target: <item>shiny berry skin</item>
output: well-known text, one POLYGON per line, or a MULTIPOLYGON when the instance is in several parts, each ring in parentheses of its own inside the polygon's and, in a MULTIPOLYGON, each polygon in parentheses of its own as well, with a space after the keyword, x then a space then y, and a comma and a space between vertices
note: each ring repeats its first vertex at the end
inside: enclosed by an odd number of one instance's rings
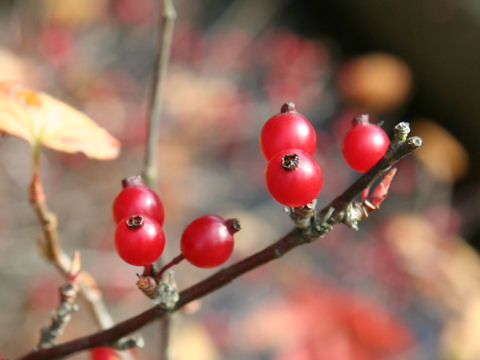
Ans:
POLYGON ((164 222, 164 211, 162 203, 157 194, 150 188, 143 184, 140 176, 131 176, 122 181, 123 190, 116 197, 113 204, 113 216, 115 223, 117 223, 124 218, 139 214, 144 214, 149 216, 158 222, 158 224, 162 226, 164 222))
POLYGON ((132 265, 139 266, 146 266, 155 262, 161 255, 165 247, 165 236, 162 227, 153 219, 145 215, 136 215, 122 220, 118 223, 114 238, 115 242, 115 247, 120 257, 126 262, 132 265))
POLYGON ((291 149, 299 149, 311 155, 315 152, 316 144, 316 134, 312 125, 309 120, 295 110, 295 106, 292 102, 288 102, 282 106, 280 113, 273 116, 263 126, 260 136, 260 147, 264 157, 268 161, 282 150, 291 149))
POLYGON ((390 144, 390 140, 384 130, 380 127, 374 124, 370 123, 368 115, 361 115, 353 120, 352 124, 352 128, 348 131, 343 140, 342 147, 342 151, 344 159, 351 168, 359 172, 365 173, 379 161, 386 153, 390 144))
POLYGON ((323 174, 319 165, 312 156, 298 149, 282 151, 270 160, 267 166, 265 174, 265 179, 267 188, 273 198, 283 205, 291 207, 298 207, 305 206, 317 197, 321 190, 323 185, 323 174))
POLYGON ((116 351, 113 348, 109 347, 99 347, 92 349, 90 352, 90 359, 93 360, 120 360, 120 358, 116 351))
POLYGON ((189 262, 198 267, 203 268, 209 268, 221 265, 229 258, 232 253, 234 246, 234 239, 233 234, 241 229, 236 219, 225 220, 219 216, 211 215, 206 215, 198 218, 191 222, 185 229, 181 238, 181 251, 183 255, 189 262))

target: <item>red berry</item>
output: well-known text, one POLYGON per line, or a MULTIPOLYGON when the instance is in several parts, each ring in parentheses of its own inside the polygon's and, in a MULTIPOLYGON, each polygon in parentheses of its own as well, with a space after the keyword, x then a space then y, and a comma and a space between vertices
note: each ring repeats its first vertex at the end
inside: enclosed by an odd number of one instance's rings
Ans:
POLYGON ((181 250, 183 255, 189 262, 198 267, 205 268, 211 268, 222 264, 229 258, 233 250, 234 244, 233 234, 241 229, 236 219, 225 220, 220 217, 212 215, 205 215, 194 220, 185 228, 181 240, 181 250))
POLYGON ((162 226, 164 222, 164 211, 163 206, 157 194, 150 188, 143 184, 140 176, 131 176, 122 181, 123 190, 116 197, 113 204, 113 216, 115 223, 117 223, 127 217, 139 214, 144 214, 149 216, 159 223, 158 224, 162 226))
POLYGON ((131 217, 123 219, 117 224, 117 228, 115 234, 115 246, 118 254, 124 261, 132 265, 139 266, 146 266, 151 264, 157 260, 163 252, 165 245, 165 237, 162 227, 153 219, 145 215, 136 215, 131 217))
POLYGON ((295 106, 291 101, 282 106, 280 113, 273 116, 263 126, 260 136, 260 147, 263 154, 267 161, 283 150, 290 149, 299 149, 311 155, 315 152, 316 144, 316 134, 311 122, 295 110, 295 106))
POLYGON ((361 115, 353 120, 352 128, 348 131, 343 140, 342 147, 343 156, 347 164, 353 169, 360 172, 366 172, 384 156, 389 147, 390 141, 384 130, 380 127, 374 124, 369 123, 368 115, 361 115))
POLYGON ((279 153, 269 161, 265 174, 266 186, 273 198, 282 204, 291 207, 300 207, 306 205, 316 198, 322 189, 323 181, 323 174, 319 165, 312 156, 298 149, 286 150, 279 153))
POLYGON ((92 349, 90 352, 90 359, 93 360, 120 360, 120 358, 114 348, 108 347, 99 347, 92 349))

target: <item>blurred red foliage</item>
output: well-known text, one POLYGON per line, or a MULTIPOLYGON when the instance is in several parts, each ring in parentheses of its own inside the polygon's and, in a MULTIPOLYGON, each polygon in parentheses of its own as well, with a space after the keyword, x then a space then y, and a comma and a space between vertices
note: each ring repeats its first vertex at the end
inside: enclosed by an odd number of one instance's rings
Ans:
POLYGON ((301 285, 282 299, 274 300, 256 310, 246 318, 243 325, 247 346, 253 349, 275 348, 276 352, 275 360, 293 359, 298 360, 330 359, 335 360, 370 360, 381 359, 389 355, 401 353, 414 344, 414 335, 404 322, 381 305, 364 296, 350 293, 328 286, 318 285, 301 285))

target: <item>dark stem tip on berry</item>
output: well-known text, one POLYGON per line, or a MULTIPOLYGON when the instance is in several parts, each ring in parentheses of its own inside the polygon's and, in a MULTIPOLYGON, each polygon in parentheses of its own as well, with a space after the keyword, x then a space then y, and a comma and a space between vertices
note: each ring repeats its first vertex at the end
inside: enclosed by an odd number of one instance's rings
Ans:
POLYGON ((127 177, 123 179, 122 178, 121 185, 122 183, 122 188, 125 188, 129 186, 135 186, 144 185, 141 175, 135 175, 127 177))
POLYGON ((233 234, 241 230, 241 226, 239 221, 237 218, 233 218, 231 219, 227 219, 225 223, 230 233, 233 234))
POLYGON ((294 102, 289 101, 282 105, 281 109, 281 113, 293 112, 296 111, 295 105, 294 102))
POLYGON ((368 124, 370 122, 369 119, 369 114, 362 114, 362 115, 355 117, 352 122, 353 122, 354 125, 359 124, 368 124))
POLYGON ((293 153, 292 154, 288 154, 282 157, 282 162, 281 164, 284 169, 288 171, 294 170, 299 164, 300 163, 300 159, 298 155, 293 153))
POLYGON ((126 223, 129 228, 134 228, 141 227, 144 223, 144 219, 143 217, 139 215, 136 215, 129 218, 126 223))

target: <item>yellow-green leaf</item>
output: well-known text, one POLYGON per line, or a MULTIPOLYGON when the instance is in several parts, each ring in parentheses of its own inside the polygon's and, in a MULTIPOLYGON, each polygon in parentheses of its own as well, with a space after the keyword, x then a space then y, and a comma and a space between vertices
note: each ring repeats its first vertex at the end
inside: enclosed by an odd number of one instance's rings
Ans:
POLYGON ((114 158, 119 154, 120 143, 104 129, 98 125, 86 115, 70 106, 44 93, 31 90, 17 83, 9 82, 0 82, 0 131, 25 139, 33 146, 42 145, 56 150, 70 153, 81 152, 89 157, 104 160, 114 158))

